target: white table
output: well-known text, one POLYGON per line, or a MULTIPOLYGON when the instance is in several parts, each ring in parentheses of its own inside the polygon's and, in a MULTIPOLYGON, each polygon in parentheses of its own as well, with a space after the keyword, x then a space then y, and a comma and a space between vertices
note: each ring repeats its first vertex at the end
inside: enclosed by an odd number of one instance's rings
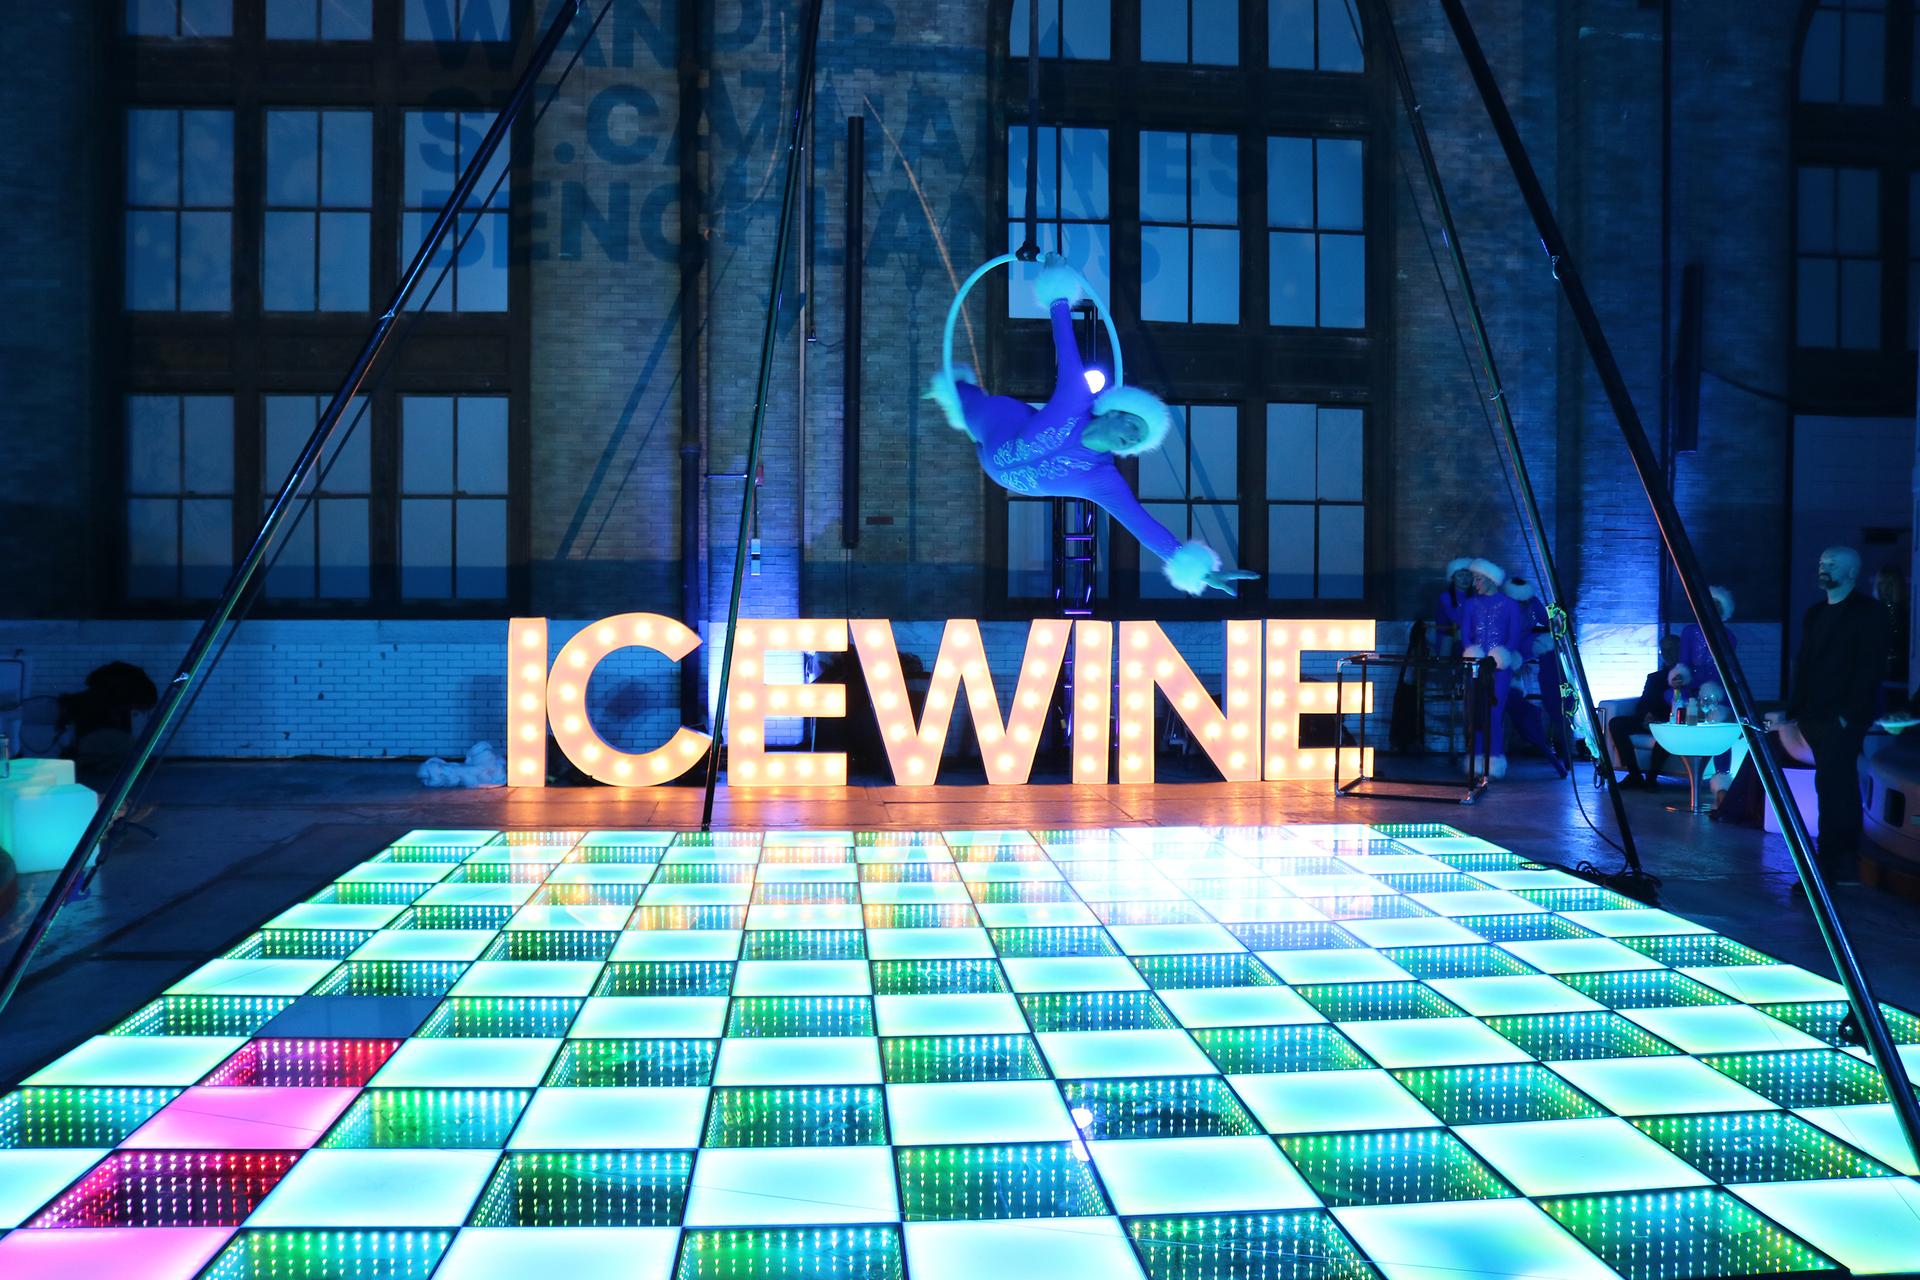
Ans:
POLYGON ((99 805, 95 792, 76 784, 73 762, 64 760, 21 758, 10 760, 7 776, 0 778, 0 851, 11 856, 19 873, 26 874, 53 870, 64 864, 99 805))
POLYGON ((1658 745, 1668 753, 1680 759, 1689 777, 1692 812, 1702 812, 1700 778, 1704 761, 1730 751, 1742 738, 1744 730, 1736 723, 1716 723, 1684 724, 1656 721, 1647 726, 1658 745))

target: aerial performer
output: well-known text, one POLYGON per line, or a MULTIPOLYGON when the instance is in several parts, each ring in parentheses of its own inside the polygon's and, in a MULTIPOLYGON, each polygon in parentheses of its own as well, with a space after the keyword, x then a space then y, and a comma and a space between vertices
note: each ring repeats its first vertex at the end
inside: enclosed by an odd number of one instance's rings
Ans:
POLYGON ((972 371, 963 367, 937 372, 925 396, 940 406, 950 426, 973 439, 982 470, 1009 492, 1025 496, 1076 498, 1094 502, 1126 527, 1141 544, 1162 558, 1165 577, 1180 591, 1197 596, 1210 587, 1237 596, 1236 582, 1259 576, 1225 564, 1207 542, 1197 539, 1184 542, 1145 510, 1118 469, 1115 459, 1143 454, 1162 446, 1171 426, 1171 412, 1161 400, 1139 387, 1115 386, 1097 394, 1090 385, 1072 326, 1071 307, 1087 293, 1082 276, 1056 254, 1043 256, 1034 295, 1049 311, 1058 365, 1057 383, 1047 403, 1037 410, 1017 399, 987 394, 972 380, 972 371))

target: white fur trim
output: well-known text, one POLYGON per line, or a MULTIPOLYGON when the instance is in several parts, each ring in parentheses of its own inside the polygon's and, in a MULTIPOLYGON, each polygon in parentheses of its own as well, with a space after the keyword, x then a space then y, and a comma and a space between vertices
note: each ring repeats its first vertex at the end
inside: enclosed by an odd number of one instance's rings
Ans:
POLYGON ((1484 648, 1478 645, 1469 645, 1462 650, 1462 657, 1467 659, 1478 660, 1486 656, 1484 648))
POLYGON ((1456 573, 1469 569, 1472 562, 1471 557, 1456 557, 1448 562, 1443 576, 1450 581, 1456 573))
POLYGON ((1556 644, 1552 635, 1543 633, 1535 636, 1533 643, 1533 651, 1535 655, 1544 655, 1554 652, 1556 644))
POLYGON ((1470 563, 1469 568, 1471 572, 1489 578, 1498 586, 1505 582, 1507 575, 1505 569, 1485 558, 1476 558, 1470 563))
POLYGON ((1085 281, 1081 274, 1065 261, 1049 255, 1040 267, 1033 283, 1034 298, 1044 308, 1050 308, 1053 303, 1063 301, 1070 305, 1080 302, 1085 295, 1085 281))
POLYGON ((972 368, 957 365, 951 377, 943 370, 936 372, 931 378, 922 398, 933 402, 943 413, 950 427, 971 436, 960 402, 957 386, 961 381, 977 386, 972 368))
POLYGON ((1222 561, 1209 545, 1200 540, 1192 540, 1182 544, 1163 566, 1163 571, 1169 582, 1179 590, 1190 595, 1200 595, 1207 588, 1206 575, 1221 568, 1222 561))
POLYGON ((1727 587, 1715 585, 1710 588, 1710 592, 1719 607, 1723 621, 1730 621, 1734 614, 1735 601, 1732 593, 1727 587))
POLYGON ((1121 456, 1132 456, 1152 451, 1162 445, 1171 427, 1172 415, 1165 403, 1148 391, 1134 386, 1117 386, 1109 389, 1096 396, 1092 404, 1095 417, 1107 413, 1124 413, 1139 419, 1146 426, 1146 436, 1138 446, 1127 451, 1114 450, 1121 456))
POLYGON ((1502 588, 1506 595, 1520 602, 1532 601, 1536 593, 1532 585, 1521 579, 1514 578, 1508 580, 1502 588))
POLYGON ((1523 662, 1521 655, 1514 650, 1503 646, 1495 646, 1492 651, 1492 655, 1498 668, 1502 670, 1513 670, 1518 668, 1523 662))
POLYGON ((1495 755, 1490 758, 1488 766, 1488 774, 1491 779, 1502 779, 1508 774, 1508 759, 1503 755, 1495 755))

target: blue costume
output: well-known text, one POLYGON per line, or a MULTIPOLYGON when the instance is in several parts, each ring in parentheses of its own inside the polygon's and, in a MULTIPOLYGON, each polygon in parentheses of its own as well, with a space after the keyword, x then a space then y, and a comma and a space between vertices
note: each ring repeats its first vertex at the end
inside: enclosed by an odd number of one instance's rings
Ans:
POLYGON ((1129 413, 1147 425, 1147 439, 1138 452, 1158 446, 1170 420, 1166 406, 1138 387, 1118 387, 1097 395, 1089 387, 1072 326, 1071 308, 1078 276, 1062 264, 1043 268, 1037 291, 1048 304, 1058 368, 1056 384, 1050 399, 1037 410, 1021 400, 987 393, 971 381, 969 371, 937 375, 926 395, 943 409, 951 425, 973 438, 979 462, 986 474, 1009 492, 1025 496, 1078 498, 1096 503, 1128 529, 1140 543, 1165 561, 1164 573, 1176 588, 1194 596, 1207 589, 1207 575, 1221 568, 1221 558, 1202 540, 1183 541, 1145 510, 1118 469, 1114 453, 1088 448, 1081 440, 1087 425, 1105 412, 1129 413))
POLYGON ((1489 724, 1484 732, 1476 734, 1472 749, 1476 755, 1485 751, 1500 762, 1499 771, 1504 772, 1505 740, 1504 709, 1514 673, 1522 663, 1528 645, 1526 620, 1517 601, 1497 590, 1492 594, 1471 596, 1462 612, 1462 655, 1471 658, 1493 658, 1495 666, 1489 724))

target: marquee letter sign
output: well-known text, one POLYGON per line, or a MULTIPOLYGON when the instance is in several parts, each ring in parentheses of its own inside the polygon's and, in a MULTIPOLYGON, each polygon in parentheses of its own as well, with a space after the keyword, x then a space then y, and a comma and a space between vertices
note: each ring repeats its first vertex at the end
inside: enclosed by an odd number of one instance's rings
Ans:
MULTIPOLYGON (((1227 781, 1331 778, 1333 750, 1301 748, 1298 717, 1333 712, 1330 684, 1302 677, 1304 652, 1357 652, 1376 645, 1373 621, 1234 620, 1226 623, 1220 700, 1216 700, 1156 621, 1121 621, 1117 655, 1113 622, 1037 620, 1031 624, 1010 704, 1003 712, 978 621, 948 620, 917 721, 889 620, 743 619, 737 633, 727 712, 728 778, 733 787, 845 785, 847 763, 844 753, 768 752, 765 741, 767 719, 845 716, 847 690, 839 684, 769 684, 766 657, 775 652, 844 652, 851 633, 894 780, 899 785, 932 785, 936 779, 956 706, 963 691, 990 786, 1027 783, 1071 639, 1075 673, 1071 752, 1074 784, 1106 784, 1117 744, 1120 782, 1153 782, 1156 712, 1162 697, 1227 781), (1115 662, 1120 686, 1117 725, 1114 698, 1115 662)), ((711 747, 709 735, 681 726, 664 746, 636 754, 615 748, 596 732, 586 705, 589 680, 604 657, 620 647, 649 648, 678 663, 700 646, 699 636, 672 618, 632 612, 591 623, 568 640, 549 669, 547 619, 523 618, 510 622, 508 666, 509 786, 543 786, 548 732, 564 756, 597 782, 626 787, 659 785, 684 775, 711 747)), ((1349 713, 1372 712, 1371 687, 1362 683, 1349 713)))

